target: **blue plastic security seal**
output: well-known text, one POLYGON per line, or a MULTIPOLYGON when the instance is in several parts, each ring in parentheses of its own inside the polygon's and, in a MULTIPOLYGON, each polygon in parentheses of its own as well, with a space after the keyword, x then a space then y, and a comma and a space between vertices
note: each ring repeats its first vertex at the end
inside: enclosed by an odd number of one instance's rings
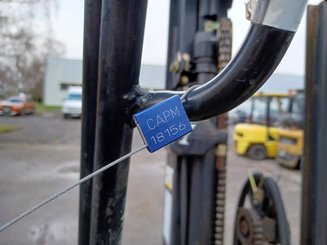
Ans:
POLYGON ((165 146, 192 131, 192 128, 184 108, 179 97, 180 96, 175 95, 145 110, 134 115, 135 120, 138 128, 147 146, 148 152, 153 152, 165 146))

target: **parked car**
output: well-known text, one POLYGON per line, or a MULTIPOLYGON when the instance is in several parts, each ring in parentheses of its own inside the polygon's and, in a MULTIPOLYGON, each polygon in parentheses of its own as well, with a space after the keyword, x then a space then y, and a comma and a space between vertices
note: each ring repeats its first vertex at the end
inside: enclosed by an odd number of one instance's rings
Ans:
POLYGON ((248 117, 248 115, 246 111, 239 109, 232 111, 228 113, 228 123, 232 125, 240 123, 245 123, 248 117))
POLYGON ((73 117, 81 117, 82 109, 82 88, 80 87, 74 86, 76 87, 69 87, 67 93, 67 95, 64 100, 62 108, 62 111, 64 119, 67 119, 73 117))
POLYGON ((240 123, 244 123, 249 119, 251 108, 251 103, 248 99, 248 101, 246 101, 239 106, 228 112, 228 124, 233 125, 240 123))
POLYGON ((21 94, 19 95, 10 97, 4 101, 0 101, 0 115, 10 115, 14 116, 19 115, 33 114, 35 112, 36 102, 32 100, 31 96, 25 95, 26 94, 21 94))

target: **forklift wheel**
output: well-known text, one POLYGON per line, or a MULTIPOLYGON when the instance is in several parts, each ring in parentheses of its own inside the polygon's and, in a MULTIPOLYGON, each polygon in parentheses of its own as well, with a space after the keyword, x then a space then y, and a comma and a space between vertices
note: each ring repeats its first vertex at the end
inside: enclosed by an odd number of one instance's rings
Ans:
POLYGON ((265 147, 262 145, 256 144, 258 145, 252 145, 249 149, 247 154, 249 158, 253 159, 254 160, 262 160, 266 159, 267 155, 267 151, 265 147))

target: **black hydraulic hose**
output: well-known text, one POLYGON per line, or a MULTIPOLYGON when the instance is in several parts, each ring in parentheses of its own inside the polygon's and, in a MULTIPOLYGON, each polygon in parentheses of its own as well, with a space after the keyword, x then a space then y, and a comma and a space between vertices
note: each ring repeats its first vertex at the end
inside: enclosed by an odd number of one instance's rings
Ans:
MULTIPOLYGON (((280 244, 283 245, 290 245, 290 229, 288 221, 281 194, 279 188, 277 184, 273 179, 269 177, 265 177, 260 173, 254 173, 253 176, 255 180, 257 187, 263 177, 263 188, 268 198, 273 201, 273 203, 276 215, 276 219, 278 231, 277 232, 280 244)), ((244 185, 238 201, 237 207, 244 207, 246 203, 246 197, 249 195, 253 195, 250 183, 250 181, 246 181, 244 185)), ((252 208, 256 208, 253 205, 252 208)))
MULTIPOLYGON (((273 72, 283 57, 293 37, 295 32, 280 29, 260 24, 252 23, 246 39, 236 55, 226 68, 222 72, 205 84, 195 88, 183 97, 182 101, 188 115, 192 121, 203 120, 226 112, 239 105, 255 93, 267 80, 273 72)), ((136 110, 141 110, 150 106, 174 94, 184 94, 180 92, 170 91, 147 92, 138 87, 136 90, 138 99, 136 110)))
POLYGON ((289 245, 290 243, 290 229, 286 213, 282 199, 279 189, 276 183, 272 178, 268 177, 267 176, 264 180, 265 191, 266 190, 267 191, 267 195, 271 197, 272 200, 274 200, 274 204, 276 211, 276 215, 278 227, 278 233, 281 245, 289 245))
POLYGON ((239 105, 255 93, 267 80, 273 72, 283 57, 295 33, 258 24, 252 24, 246 39, 236 56, 226 68, 222 72, 209 82, 202 86, 193 90, 185 99, 184 105, 189 115, 193 120, 200 120, 223 113, 239 105), (195 114, 195 118, 191 117, 195 114))

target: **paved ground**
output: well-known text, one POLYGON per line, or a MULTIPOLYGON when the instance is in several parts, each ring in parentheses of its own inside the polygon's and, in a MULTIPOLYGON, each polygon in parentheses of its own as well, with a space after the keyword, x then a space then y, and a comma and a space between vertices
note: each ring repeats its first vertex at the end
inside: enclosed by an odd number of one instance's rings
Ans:
MULTIPOLYGON (((80 121, 74 120, 64 121, 60 118, 29 116, 28 117, 0 118, 0 123, 10 123, 20 125, 21 129, 11 133, 0 135, 0 196, 1 200, 0 207, 0 217, 1 223, 6 221, 67 185, 77 179, 79 175, 79 151, 80 121)), ((3 232, 0 236, 0 244, 6 245, 33 244, 76 244, 77 214, 78 196, 78 190, 74 190, 63 197, 45 207, 3 232)))
MULTIPOLYGON (((0 135, 0 224, 4 223, 22 211, 78 179, 80 124, 80 120, 65 120, 49 115, 45 117, 36 116, 8 118, 0 117, 0 123, 8 123, 20 125, 21 129, 15 132, 0 135)), ((125 245, 135 244, 146 245, 161 244, 164 164, 166 151, 162 150, 154 154, 150 154, 144 151, 133 157, 130 171, 123 241, 125 245)), ((78 189, 76 189, 43 208, 0 234, 0 245, 20 245, 77 244, 78 189)), ((226 232, 225 244, 232 244, 231 240, 236 203, 240 188, 246 179, 247 168, 263 168, 279 177, 278 183, 282 188, 282 193, 292 231, 292 244, 298 244, 299 231, 300 193, 300 176, 298 172, 286 170, 279 167, 271 160, 258 163, 254 163, 246 159, 236 156, 230 151, 228 157, 226 232)), ((140 137, 135 137, 134 147, 141 144, 140 137)))

